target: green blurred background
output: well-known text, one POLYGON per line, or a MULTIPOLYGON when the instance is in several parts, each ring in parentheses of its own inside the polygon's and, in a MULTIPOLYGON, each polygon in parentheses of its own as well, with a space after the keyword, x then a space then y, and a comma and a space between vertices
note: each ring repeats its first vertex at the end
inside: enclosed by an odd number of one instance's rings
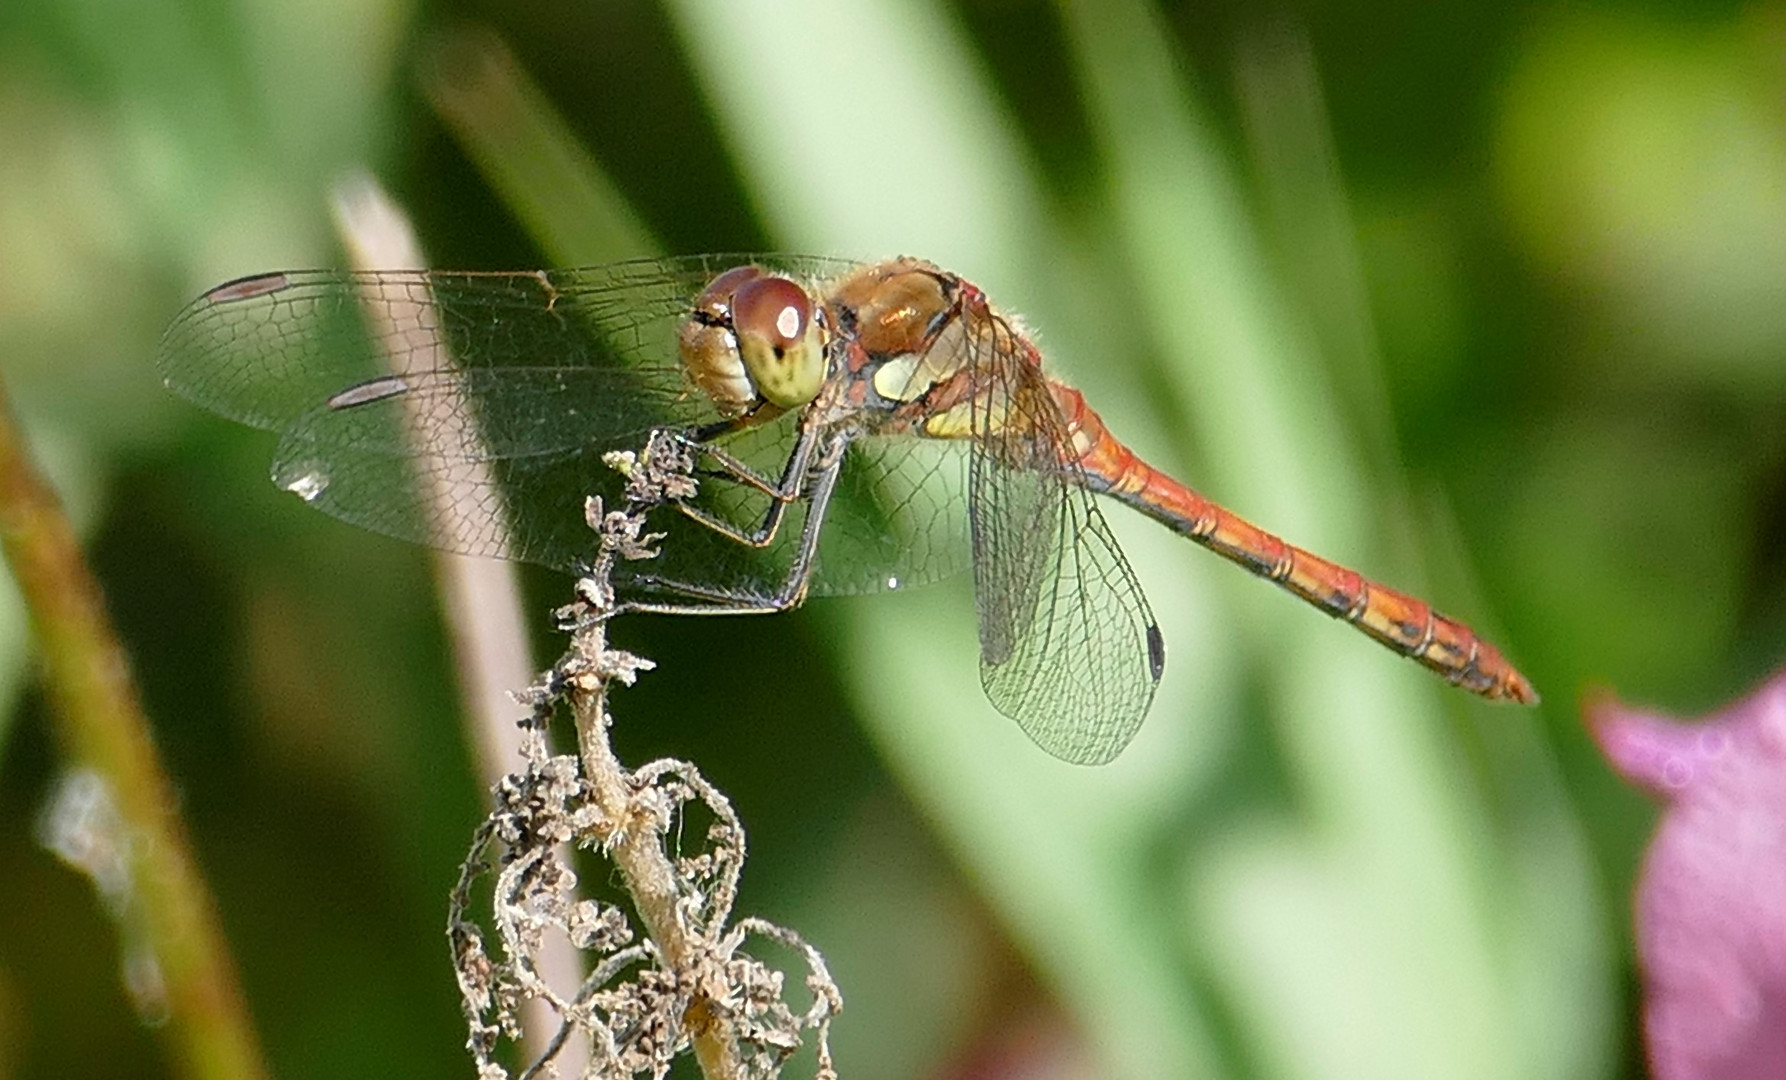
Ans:
MULTIPOLYGON (((265 481, 272 440, 200 413, 161 391, 152 367, 158 333, 186 299, 215 282, 264 269, 343 264, 326 209, 331 186, 363 167, 397 193, 436 266, 514 268, 668 251, 784 249, 873 258, 908 251, 959 271, 1029 318, 1054 363, 1149 458, 1289 539, 1431 598, 1500 643, 1547 696, 1535 712, 1483 705, 1122 509, 1108 511, 1168 636, 1168 673, 1143 735, 1112 767, 1080 770, 1046 759, 979 694, 966 582, 752 620, 640 620, 616 632, 660 667, 615 702, 623 757, 689 757, 732 797, 752 834, 742 907, 797 928, 824 950, 847 998, 834 1038, 845 1076, 1640 1077, 1628 896, 1653 811, 1603 770, 1577 722, 1578 695, 1596 685, 1686 716, 1738 694, 1786 655, 1786 7, 1751 3, 1044 3, 1033 0, 523 0, 422 4, 349 0, 11 0, 0 6, 0 364, 36 448, 86 531, 214 889, 275 1074, 286 1077, 470 1075, 444 938, 445 895, 482 809, 425 554, 315 515, 265 481)), ((117 934, 88 885, 36 844, 34 826, 58 769, 16 602, 0 622, 0 1078, 162 1076, 168 1066, 121 986, 117 934)), ((569 583, 528 578, 541 662, 553 654, 546 613, 569 583)))

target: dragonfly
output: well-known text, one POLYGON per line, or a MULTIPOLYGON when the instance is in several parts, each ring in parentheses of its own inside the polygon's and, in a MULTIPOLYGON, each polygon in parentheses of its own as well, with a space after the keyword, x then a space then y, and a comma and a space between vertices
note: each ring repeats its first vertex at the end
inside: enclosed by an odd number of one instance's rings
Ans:
POLYGON ((983 688, 991 702, 1053 756, 1093 765, 1114 759, 1140 728, 1164 671, 1165 645, 1140 584, 1101 513, 1099 496, 1131 507, 1481 697, 1532 705, 1538 693, 1492 644, 1424 602, 1282 540, 1144 462, 1113 435, 1079 391, 1049 374, 1027 327, 963 277, 915 257, 864 263, 800 256, 694 256, 535 272, 291 271, 241 278, 205 292, 173 321, 159 350, 160 371, 170 389, 216 414, 279 434, 271 478, 312 506, 363 528, 447 550, 582 572, 594 553, 583 507, 591 495, 615 501, 625 480, 602 460, 667 432, 700 463, 692 493, 651 509, 659 556, 622 569, 614 585, 624 611, 737 615, 789 610, 812 597, 900 589, 972 568, 983 688))

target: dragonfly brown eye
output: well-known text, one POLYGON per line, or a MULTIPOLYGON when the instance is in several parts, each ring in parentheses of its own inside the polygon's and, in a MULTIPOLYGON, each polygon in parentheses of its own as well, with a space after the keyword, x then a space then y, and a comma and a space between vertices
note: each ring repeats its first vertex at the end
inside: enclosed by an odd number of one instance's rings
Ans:
POLYGON ((743 284, 763 276, 764 270, 756 265, 745 265, 728 270, 711 281, 696 302, 697 309, 717 317, 723 316, 729 308, 734 295, 743 284))
POLYGON ((784 278, 764 277, 743 282, 732 296, 731 315, 741 357, 759 393, 771 403, 787 408, 802 406, 816 397, 825 374, 823 341, 810 297, 802 287, 784 278))

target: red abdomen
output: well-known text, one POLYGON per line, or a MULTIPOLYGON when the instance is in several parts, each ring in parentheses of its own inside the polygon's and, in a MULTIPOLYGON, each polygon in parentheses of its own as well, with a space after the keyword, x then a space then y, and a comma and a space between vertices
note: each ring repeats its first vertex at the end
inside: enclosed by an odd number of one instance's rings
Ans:
POLYGON ((1050 384, 1072 439, 1075 462, 1094 486, 1335 617, 1349 622, 1374 639, 1444 676, 1447 680, 1490 699, 1535 704, 1540 699, 1534 688, 1497 650, 1462 623, 1435 611, 1426 603, 1288 543, 1240 517, 1145 463, 1115 439, 1078 391, 1057 383, 1050 384))

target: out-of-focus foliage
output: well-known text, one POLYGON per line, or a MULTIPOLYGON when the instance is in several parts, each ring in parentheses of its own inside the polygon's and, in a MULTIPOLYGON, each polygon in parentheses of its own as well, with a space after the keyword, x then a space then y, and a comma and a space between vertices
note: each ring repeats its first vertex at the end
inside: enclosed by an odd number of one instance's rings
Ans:
MULTIPOLYGON (((979 694, 966 583, 753 620, 643 620, 616 632, 660 667, 616 701, 622 754, 689 757, 735 800, 753 843, 743 903, 821 945, 846 996, 834 1043, 850 1076, 922 1076, 975 1061, 1088 1062, 1106 1076, 1605 1077, 1640 1074, 1628 895, 1653 811, 1610 777, 1575 722, 1574 698, 1594 682, 1683 714, 1732 697, 1786 653, 1786 17, 1780 5, 1332 4, 1279 7, 975 0, 357 3, 19 0, 0 6, 0 368, 44 457, 85 520, 278 1075, 451 1075, 467 1066, 442 933, 446 891, 480 809, 422 554, 314 515, 264 482, 271 441, 191 411, 154 385, 155 335, 190 294, 239 273, 342 262, 328 234, 328 186, 369 166, 404 197, 436 264, 491 269, 664 250, 801 249, 848 256, 925 255, 961 272, 1028 317, 1055 363, 1141 453, 1288 538, 1427 596, 1500 642, 1547 696, 1536 713, 1482 705, 1144 522, 1110 511, 1168 637, 1167 679, 1138 743, 1109 769, 1075 770, 1045 758, 979 694), (475 64, 496 37, 537 92, 479 97, 475 64)), ((0 902, 0 1076, 158 1076, 164 1066, 121 992, 113 938, 96 901, 31 838, 55 772, 16 612, 0 624, 0 902)), ((542 658, 566 581, 533 580, 542 658)))

